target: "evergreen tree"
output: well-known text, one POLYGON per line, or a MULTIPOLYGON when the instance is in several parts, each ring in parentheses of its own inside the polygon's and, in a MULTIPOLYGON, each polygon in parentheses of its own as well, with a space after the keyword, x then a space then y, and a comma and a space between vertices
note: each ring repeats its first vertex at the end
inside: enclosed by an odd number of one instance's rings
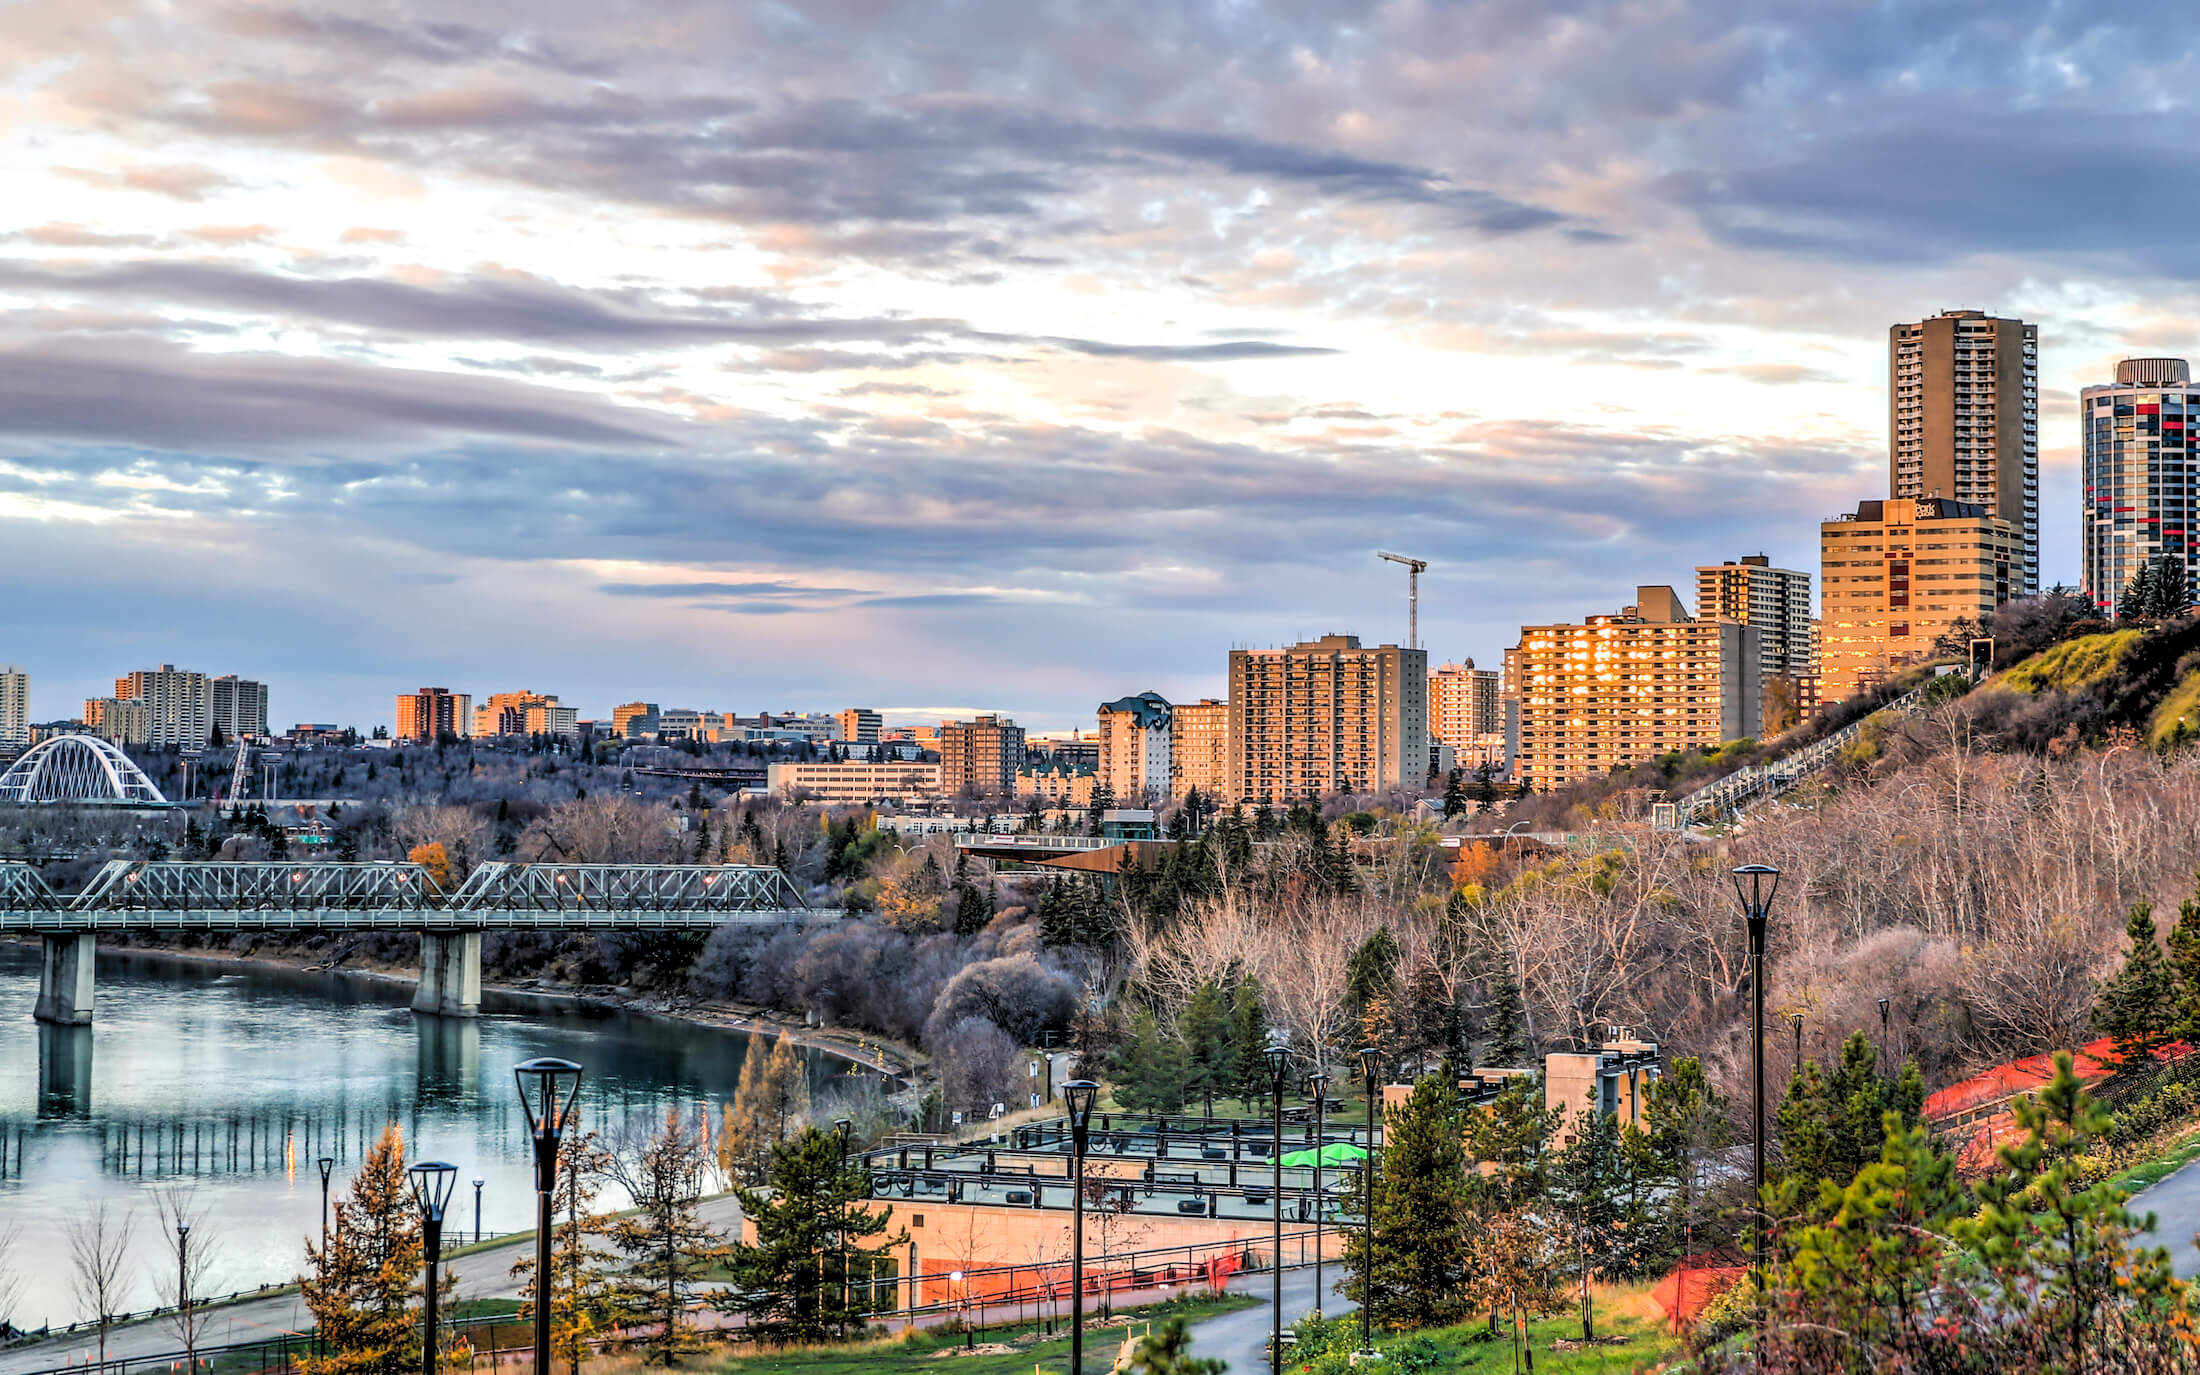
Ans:
POLYGON ((971 882, 965 881, 958 895, 954 921, 954 928, 957 934, 967 936, 974 935, 983 930, 995 914, 988 894, 971 882))
POLYGON ((2168 962, 2178 1008, 2177 1040, 2200 1041, 2200 892, 2180 905, 2178 919, 2168 938, 2168 962))
POLYGON ((675 1108, 669 1109, 661 1127, 645 1138, 623 1142, 607 1156, 607 1170, 629 1196, 632 1210, 609 1218, 603 1232, 622 1262, 611 1278, 604 1298, 609 1321, 618 1327, 646 1329, 639 1341, 646 1363, 653 1359, 669 1366, 703 1346, 685 1306, 689 1292, 732 1254, 727 1244, 698 1214, 707 1156, 699 1126, 675 1108))
POLYGON ((334 1202, 334 1226, 324 1247, 306 1245, 310 1273, 299 1279, 301 1294, 314 1319, 321 1354, 304 1358, 307 1375, 404 1375, 420 1366, 420 1346, 413 1294, 423 1269, 424 1247, 417 1210, 409 1194, 402 1138, 395 1124, 386 1127, 363 1160, 347 1194, 334 1202))
POLYGON ((1488 997, 1484 1017, 1485 1046, 1489 1064, 1498 1067, 1524 1067, 1530 1057, 1522 992, 1509 953, 1493 949, 1488 958, 1488 997))
POLYGON ((1373 1321, 1394 1331, 1457 1322, 1465 1315, 1473 1216, 1468 1203, 1461 1120, 1454 1104, 1455 1088, 1435 1075, 1419 1080, 1405 1101, 1385 1115, 1382 1164, 1374 1180, 1371 1227, 1351 1229, 1346 1240, 1344 1293, 1368 1308, 1373 1321))
POLYGON ((1185 1097, 1208 1099, 1215 1095, 1228 1093, 1237 1080, 1236 1054, 1228 1000, 1223 988, 1211 981, 1204 981, 1196 988, 1179 1015, 1178 1035, 1184 1049, 1185 1071, 1185 1097))
MULTIPOLYGON (((581 1367, 587 1345, 599 1331, 609 1306, 608 1272, 616 1257, 594 1242, 604 1224, 591 1211, 608 1163, 597 1133, 568 1134, 560 1146, 560 1165, 552 1198, 551 1320, 553 1349, 568 1352, 576 1371, 581 1367)), ((533 1322, 535 1256, 532 1248, 524 1248, 508 1272, 520 1288, 519 1321, 533 1322)))
POLYGON ((1796 1184, 1802 1207, 1815 1208, 1821 1181, 1839 1188, 1866 1166, 1880 1159, 1888 1114, 1905 1130, 1920 1121, 1924 1096, 1921 1077, 1913 1061, 1892 1079, 1879 1072, 1879 1052, 1861 1031, 1845 1040, 1839 1060, 1829 1071, 1808 1060, 1793 1078, 1775 1114, 1782 1167, 1796 1184))
POLYGON ((1191 1340, 1187 1323, 1181 1318, 1172 1318, 1163 1323, 1159 1330, 1149 1330, 1132 1353, 1128 1362, 1116 1368, 1124 1375, 1222 1375, 1227 1368, 1226 1363, 1218 1359, 1196 1357, 1190 1354, 1191 1340))
POLYGON ((1462 770, 1455 767, 1449 772, 1442 802, 1444 819, 1449 820, 1464 815, 1471 809, 1465 789, 1462 770))
POLYGON ((1669 1073, 1652 1082, 1645 1091, 1643 1114, 1645 1141, 1656 1162, 1657 1171, 1670 1187, 1663 1243, 1668 1254, 1688 1255, 1695 1250, 1695 1228, 1707 1170, 1732 1136, 1723 1100, 1710 1083, 1697 1057, 1679 1057, 1672 1062, 1669 1073))
POLYGON ((2122 969, 2098 989, 2092 1019, 2097 1029, 2115 1038, 2119 1055, 2127 1067, 2152 1059, 2152 1053, 2175 1038, 2182 1021, 2174 976, 2158 945, 2151 904, 2142 901, 2132 907, 2125 927, 2129 945, 2122 969))
POLYGON ((1639 1274, 1642 1262, 1635 1254, 1628 1207, 1629 1182, 1626 1157, 1621 1149, 1617 1120, 1592 1102, 1582 1110, 1572 1125, 1572 1137, 1556 1154, 1549 1173, 1547 1212, 1559 1244, 1562 1263, 1576 1276, 1584 1341, 1595 1338, 1589 1291, 1592 1275, 1614 1280, 1639 1274))
POLYGON ((1380 927, 1357 947, 1348 959, 1346 973, 1346 1007, 1356 1021, 1364 1020, 1369 1005, 1378 1000, 1388 1002, 1395 997, 1398 965, 1400 953, 1397 941, 1386 926, 1380 927))
POLYGON ((1151 1011, 1140 1011, 1134 1019, 1131 1034, 1118 1051, 1110 1075, 1117 1103, 1127 1111, 1165 1113, 1180 1111, 1184 1105, 1187 1076, 1183 1043, 1163 1036, 1151 1011))
POLYGON ((1270 1073, 1265 1059, 1270 1037, 1258 980, 1248 976, 1240 979, 1232 994, 1230 1016, 1234 1053, 1236 1094, 1249 1108, 1266 1099, 1270 1091, 1270 1073))
POLYGON ((739 1203, 754 1232, 754 1241, 732 1247, 732 1287, 711 1300, 720 1309, 745 1314, 752 1337, 783 1342, 816 1342, 845 1329, 849 1319, 870 1307, 864 1299, 887 1251, 908 1242, 907 1232, 887 1236, 892 1207, 869 1208, 872 1180, 860 1158, 844 1160, 835 1135, 811 1127, 773 1148, 770 1159, 771 1188, 738 1190, 739 1203))

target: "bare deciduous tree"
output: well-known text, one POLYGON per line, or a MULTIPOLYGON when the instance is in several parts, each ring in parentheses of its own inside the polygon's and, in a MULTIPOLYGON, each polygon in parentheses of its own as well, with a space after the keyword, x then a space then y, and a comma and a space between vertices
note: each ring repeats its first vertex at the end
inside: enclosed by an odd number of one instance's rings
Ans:
POLYGON ((64 1223, 75 1294, 82 1306, 91 1310, 97 1325, 100 1361, 105 1362, 109 1326, 125 1289, 128 1262, 134 1235, 134 1217, 117 1209, 108 1199, 99 1199, 64 1223))

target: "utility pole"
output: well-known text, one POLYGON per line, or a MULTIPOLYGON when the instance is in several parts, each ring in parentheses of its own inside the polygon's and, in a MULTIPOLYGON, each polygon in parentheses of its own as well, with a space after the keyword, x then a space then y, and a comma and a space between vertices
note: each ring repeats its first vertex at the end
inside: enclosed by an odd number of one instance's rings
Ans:
POLYGON ((1409 572, 1409 633, 1407 649, 1419 649, 1417 623, 1418 575, 1429 566, 1428 561, 1414 558, 1391 552, 1378 550, 1379 559, 1406 566, 1409 572))

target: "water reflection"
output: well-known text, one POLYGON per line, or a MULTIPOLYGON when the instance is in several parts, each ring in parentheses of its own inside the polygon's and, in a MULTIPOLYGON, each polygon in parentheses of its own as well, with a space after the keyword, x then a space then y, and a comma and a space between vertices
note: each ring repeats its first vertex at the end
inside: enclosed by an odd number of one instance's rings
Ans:
MULTIPOLYGON (((715 1119, 736 1088, 747 1038, 665 1020, 605 1014, 572 1005, 515 1007, 492 998, 478 1022, 414 1016, 408 984, 104 951, 99 964, 98 1021, 90 1028, 43 1027, 29 1017, 37 982, 37 949, 0 941, 0 1219, 21 1227, 27 1255, 65 1255, 65 1221, 103 1198, 149 1222, 152 1191, 184 1186, 206 1207, 216 1290, 287 1279, 297 1272, 304 1238, 319 1231, 318 1155, 337 1159, 337 1192, 387 1123, 400 1125, 410 1157, 447 1159, 482 1180, 483 1227, 493 1232, 532 1226, 529 1155, 510 1067, 545 1054, 587 1066, 579 1114, 589 1128, 677 1109, 715 1119)), ((79 1316, 64 1266, 31 1266, 16 1320, 31 1325, 79 1316)), ((845 1062, 812 1053, 813 1090, 837 1084, 845 1062)), ((152 1300, 150 1268, 135 1276, 125 1307, 152 1300)))

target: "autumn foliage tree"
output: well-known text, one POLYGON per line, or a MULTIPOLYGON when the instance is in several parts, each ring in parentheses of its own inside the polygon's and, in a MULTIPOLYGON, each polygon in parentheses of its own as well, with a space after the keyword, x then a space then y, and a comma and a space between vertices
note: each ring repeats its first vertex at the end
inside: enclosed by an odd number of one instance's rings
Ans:
POLYGON ((348 1191, 334 1204, 334 1225, 325 1246, 307 1245, 309 1272, 299 1280, 302 1297, 314 1316, 319 1352, 303 1360, 308 1375, 399 1375, 418 1368, 420 1351, 415 1291, 423 1269, 424 1247, 417 1211, 408 1191, 403 1140, 396 1124, 388 1125, 362 1161, 348 1191))

